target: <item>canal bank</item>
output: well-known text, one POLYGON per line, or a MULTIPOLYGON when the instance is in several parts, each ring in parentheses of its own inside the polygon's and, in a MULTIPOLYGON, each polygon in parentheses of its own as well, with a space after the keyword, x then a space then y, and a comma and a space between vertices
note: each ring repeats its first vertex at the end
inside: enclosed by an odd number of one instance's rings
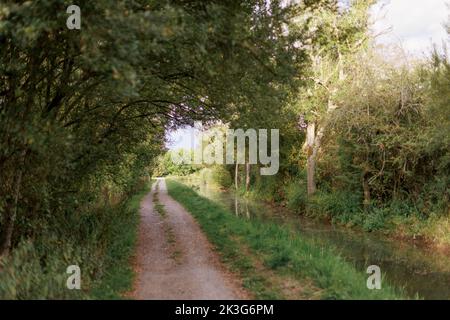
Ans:
POLYGON ((398 288, 403 288, 406 295, 410 298, 419 297, 425 299, 450 299, 450 257, 443 252, 425 246, 419 241, 402 241, 386 237, 382 234, 364 232, 334 225, 296 215, 285 208, 273 206, 240 197, 231 192, 225 191, 218 188, 212 183, 198 178, 182 178, 180 181, 192 188, 201 195, 222 206, 226 211, 243 220, 256 220, 278 225, 320 246, 333 249, 357 270, 364 273, 369 265, 378 265, 384 277, 383 282, 398 288))

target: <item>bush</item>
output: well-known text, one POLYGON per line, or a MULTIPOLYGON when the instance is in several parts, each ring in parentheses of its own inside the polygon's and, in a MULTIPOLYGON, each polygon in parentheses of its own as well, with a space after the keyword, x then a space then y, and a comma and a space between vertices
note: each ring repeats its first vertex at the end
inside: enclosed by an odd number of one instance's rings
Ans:
POLYGON ((6 260, 1 261, 0 268, 0 299, 50 299, 81 298, 85 297, 84 291, 75 290, 68 290, 65 283, 67 278, 66 267, 72 264, 78 264, 80 260, 79 256, 79 252, 74 253, 71 245, 67 243, 61 244, 56 247, 52 246, 47 248, 44 252, 38 252, 35 246, 30 242, 23 242, 15 249, 14 254, 6 260))
POLYGON ((333 218, 337 219, 345 213, 348 216, 353 216, 361 212, 360 206, 361 200, 361 196, 357 193, 345 191, 336 191, 332 193, 318 191, 308 202, 307 211, 307 215, 318 216, 324 216, 333 218))
POLYGON ((179 150, 175 150, 169 151, 164 154, 159 156, 157 162, 158 164, 153 173, 156 176, 171 176, 169 175, 178 176, 184 176, 192 174, 198 171, 201 167, 198 165, 183 163, 179 164, 174 162, 172 158, 176 156, 176 159, 192 159, 193 155, 193 151, 181 149, 179 150))
POLYGON ((368 214, 364 215, 364 220, 362 226, 364 230, 369 231, 373 231, 382 229, 386 227, 386 219, 388 215, 388 210, 384 209, 377 208, 373 208, 368 214))
POLYGON ((298 213, 303 213, 306 209, 306 205, 308 200, 306 186, 300 181, 293 181, 287 184, 285 190, 287 203, 287 207, 292 210, 298 213))
POLYGON ((129 200, 113 206, 109 205, 59 217, 48 222, 42 221, 40 226, 43 232, 32 240, 22 240, 9 257, 0 260, 0 299, 60 299, 119 298, 122 291, 128 290, 131 285, 132 277, 129 260, 134 248, 137 230, 139 201, 144 193, 149 188, 143 188, 141 192, 129 200), (65 271, 69 265, 79 265, 81 270, 81 290, 67 290, 66 283, 68 276, 65 271), (109 281, 112 277, 116 281, 109 281))
POLYGON ((285 196, 283 193, 282 181, 278 179, 276 175, 271 176, 260 176, 255 182, 254 186, 252 190, 252 196, 256 198, 271 202, 280 202, 284 200, 285 196))
POLYGON ((220 187, 227 188, 231 186, 233 182, 230 173, 225 167, 217 165, 212 168, 212 178, 213 182, 219 185, 220 187))

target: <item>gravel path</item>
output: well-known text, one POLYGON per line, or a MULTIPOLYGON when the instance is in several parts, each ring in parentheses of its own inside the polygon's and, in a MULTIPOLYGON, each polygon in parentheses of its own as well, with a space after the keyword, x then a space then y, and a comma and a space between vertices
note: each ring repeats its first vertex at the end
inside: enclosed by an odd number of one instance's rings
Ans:
POLYGON ((217 255, 194 219, 182 206, 168 195, 165 179, 158 179, 151 191, 143 200, 141 204, 141 221, 138 242, 136 268, 137 274, 133 298, 140 299, 242 299, 248 298, 239 281, 234 275, 226 271, 221 264, 217 255), (165 214, 161 215, 156 209, 156 205, 153 201, 156 192, 159 203, 164 206, 165 214))

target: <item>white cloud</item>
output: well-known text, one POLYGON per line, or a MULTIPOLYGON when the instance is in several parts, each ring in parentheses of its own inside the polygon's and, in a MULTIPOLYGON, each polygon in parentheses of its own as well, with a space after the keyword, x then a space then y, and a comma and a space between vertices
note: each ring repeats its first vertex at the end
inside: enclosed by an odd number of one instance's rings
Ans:
POLYGON ((389 1, 383 0, 376 4, 372 9, 372 18, 375 22, 373 28, 373 32, 377 34, 390 28, 390 32, 377 38, 377 43, 382 44, 399 44, 408 52, 414 55, 418 55, 429 52, 432 47, 432 43, 440 46, 444 40, 448 42, 449 38, 443 25, 449 21, 449 10, 447 6, 450 2, 449 0, 393 0, 389 1))

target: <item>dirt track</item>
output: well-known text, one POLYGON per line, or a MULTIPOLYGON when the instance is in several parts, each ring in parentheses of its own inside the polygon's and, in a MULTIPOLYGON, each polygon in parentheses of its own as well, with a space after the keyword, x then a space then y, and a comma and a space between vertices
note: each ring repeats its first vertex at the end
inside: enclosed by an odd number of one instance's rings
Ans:
POLYGON ((137 275, 134 292, 132 296, 136 299, 244 299, 248 296, 241 287, 240 282, 234 275, 227 272, 221 264, 217 255, 192 216, 178 203, 168 195, 164 179, 158 179, 151 191, 143 200, 141 204, 141 222, 139 232, 136 267, 137 275), (158 202, 164 206, 165 214, 161 215, 157 210, 153 201, 155 192, 157 193, 158 202), (158 184, 158 188, 154 187, 158 184))

